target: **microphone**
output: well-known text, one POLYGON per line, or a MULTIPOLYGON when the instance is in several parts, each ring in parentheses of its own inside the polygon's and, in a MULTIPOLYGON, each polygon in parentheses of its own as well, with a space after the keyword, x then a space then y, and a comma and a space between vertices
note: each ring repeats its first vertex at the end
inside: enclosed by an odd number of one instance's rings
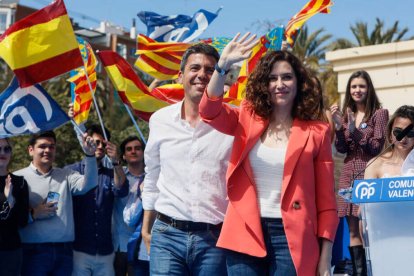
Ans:
POLYGON ((396 140, 399 141, 400 141, 413 129, 414 125, 412 123, 405 128, 396 136, 396 140))

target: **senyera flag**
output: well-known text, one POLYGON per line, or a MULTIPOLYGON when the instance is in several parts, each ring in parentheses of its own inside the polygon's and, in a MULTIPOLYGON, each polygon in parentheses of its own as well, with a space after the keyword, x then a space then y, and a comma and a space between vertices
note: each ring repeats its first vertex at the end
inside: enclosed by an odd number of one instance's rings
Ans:
POLYGON ((55 2, 15 23, 0 36, 0 55, 14 72, 18 80, 20 87, 27 87, 41 82, 62 74, 83 65, 82 59, 69 17, 66 10, 63 0, 56 0, 55 2))
POLYGON ((292 47, 293 47, 296 38, 300 29, 307 20, 313 16, 318 13, 329 13, 330 11, 329 9, 333 4, 331 0, 310 0, 300 11, 291 18, 286 27, 285 35, 287 43, 292 47))
POLYGON ((65 112, 60 107, 39 84, 24 88, 19 87, 15 77, 8 88, 0 94, 0 138, 16 136, 26 134, 31 134, 43 131, 54 129, 69 121, 69 119, 65 112))
POLYGON ((168 42, 158 42, 140 33, 137 38, 137 49, 136 54, 140 56, 136 61, 135 66, 142 71, 159 80, 168 80, 177 78, 180 67, 181 58, 187 48, 191 46, 191 43, 168 42))
POLYGON ((169 104, 152 96, 148 90, 148 88, 138 77, 129 63, 117 53, 112 51, 99 51, 97 54, 101 60, 104 67, 120 97, 124 104, 126 104, 133 109, 136 115, 145 120, 148 121, 153 112, 157 111, 159 109, 168 105, 169 104))

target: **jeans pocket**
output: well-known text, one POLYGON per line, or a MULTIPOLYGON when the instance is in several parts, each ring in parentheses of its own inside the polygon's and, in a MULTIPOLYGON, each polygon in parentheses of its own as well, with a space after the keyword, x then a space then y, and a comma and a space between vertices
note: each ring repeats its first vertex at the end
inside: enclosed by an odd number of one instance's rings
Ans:
POLYGON ((170 225, 161 221, 157 219, 154 224, 152 229, 152 233, 163 233, 167 231, 170 226, 170 225))

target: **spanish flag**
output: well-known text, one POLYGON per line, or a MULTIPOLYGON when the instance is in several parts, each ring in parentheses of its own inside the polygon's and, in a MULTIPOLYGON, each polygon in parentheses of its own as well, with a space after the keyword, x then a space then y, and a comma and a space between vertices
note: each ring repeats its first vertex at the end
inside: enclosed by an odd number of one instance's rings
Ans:
POLYGON ((20 87, 27 87, 32 85, 62 74, 83 65, 82 59, 72 27, 71 22, 66 10, 63 0, 56 0, 55 2, 15 23, 0 37, 0 55, 11 68, 14 72, 18 80, 20 87))
POLYGON ((163 107, 167 106, 169 104, 156 98, 151 95, 148 88, 138 77, 129 63, 123 58, 115 52, 111 51, 99 51, 97 54, 101 60, 103 65, 122 101, 133 109, 136 115, 145 120, 148 121, 152 113, 163 107))

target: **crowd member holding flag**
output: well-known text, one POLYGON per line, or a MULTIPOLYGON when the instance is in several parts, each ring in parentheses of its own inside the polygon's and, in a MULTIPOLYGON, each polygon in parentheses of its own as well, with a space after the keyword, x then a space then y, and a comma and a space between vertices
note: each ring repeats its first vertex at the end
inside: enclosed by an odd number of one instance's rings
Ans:
POLYGON ((28 186, 23 177, 12 174, 8 171, 12 155, 12 147, 8 138, 0 139, 0 275, 8 276, 20 275, 22 259, 21 240, 19 234, 18 229, 27 225, 28 219, 28 210, 29 206, 28 191, 28 186))
POLYGON ((72 170, 53 167, 56 150, 56 137, 54 131, 47 131, 32 135, 29 141, 28 151, 33 160, 29 166, 14 173, 25 178, 29 187, 29 205, 32 222, 20 231, 21 238, 23 243, 23 256, 22 275, 72 275, 73 256, 72 243, 75 237, 74 232, 74 224, 72 202, 73 195, 86 193, 97 184, 90 180, 97 179, 97 170, 96 159, 94 154, 96 145, 92 138, 85 133, 82 137, 82 148, 86 156, 85 177, 72 170))
MULTIPOLYGON (((223 87, 225 80, 225 71, 233 64, 249 57, 254 37, 247 34, 242 37, 236 35, 223 51, 214 73, 200 103, 200 114, 204 121, 223 133, 234 136, 234 143, 227 173, 227 188, 229 204, 217 246, 228 249, 227 260, 227 270, 230 275, 298 275, 303 276, 330 275, 330 266, 333 242, 338 224, 338 220, 334 190, 334 172, 328 123, 318 121, 320 94, 301 61, 288 51, 270 51, 260 61, 248 79, 245 98, 238 109, 223 103, 223 87)), ((210 141, 210 147, 216 147, 216 141, 210 141)))
MULTIPOLYGON (((96 149, 94 153, 98 163, 98 172, 97 177, 93 179, 89 179, 93 184, 94 188, 81 195, 77 195, 73 197, 73 210, 75 226, 75 239, 73 245, 74 252, 73 271, 73 275, 107 275, 109 276, 114 275, 114 250, 112 240, 112 216, 115 197, 127 197, 129 189, 129 183, 126 178, 119 159, 116 145, 104 139, 105 136, 100 126, 96 124, 93 124, 86 129, 86 133, 93 138, 96 145, 96 149), (112 164, 113 168, 106 167, 103 162, 106 153, 112 164)), ((89 161, 87 156, 81 161, 66 167, 80 173, 83 176, 86 172, 86 163, 89 161)), ((110 139, 110 132, 105 128, 107 138, 110 139)))
POLYGON ((224 250, 216 247, 217 238, 219 234, 227 205, 225 182, 225 174, 233 138, 215 130, 200 119, 198 105, 214 71, 220 54, 211 46, 201 43, 189 47, 183 56, 178 81, 183 84, 185 93, 183 101, 161 109, 154 113, 150 119, 150 132, 145 151, 146 173, 142 197, 144 212, 142 235, 150 254, 150 275, 226 275, 224 250), (214 140, 215 146, 210 145, 214 140))
MULTIPOLYGON (((335 146, 338 152, 345 154, 344 164, 339 181, 339 189, 344 189, 348 188, 352 185, 354 180, 364 178, 362 172, 365 168, 368 161, 380 153, 385 142, 386 137, 384 136, 388 119, 388 110, 381 108, 381 104, 376 94, 374 86, 370 76, 366 71, 360 70, 351 74, 347 84, 342 112, 336 103, 330 107, 335 125, 335 146)), ((338 211, 339 217, 345 217, 348 223, 350 238, 350 245, 349 249, 353 265, 355 275, 366 275, 367 271, 365 259, 365 251, 362 244, 362 240, 359 229, 358 211, 359 207, 356 205, 345 201, 342 197, 338 197, 338 211)))

